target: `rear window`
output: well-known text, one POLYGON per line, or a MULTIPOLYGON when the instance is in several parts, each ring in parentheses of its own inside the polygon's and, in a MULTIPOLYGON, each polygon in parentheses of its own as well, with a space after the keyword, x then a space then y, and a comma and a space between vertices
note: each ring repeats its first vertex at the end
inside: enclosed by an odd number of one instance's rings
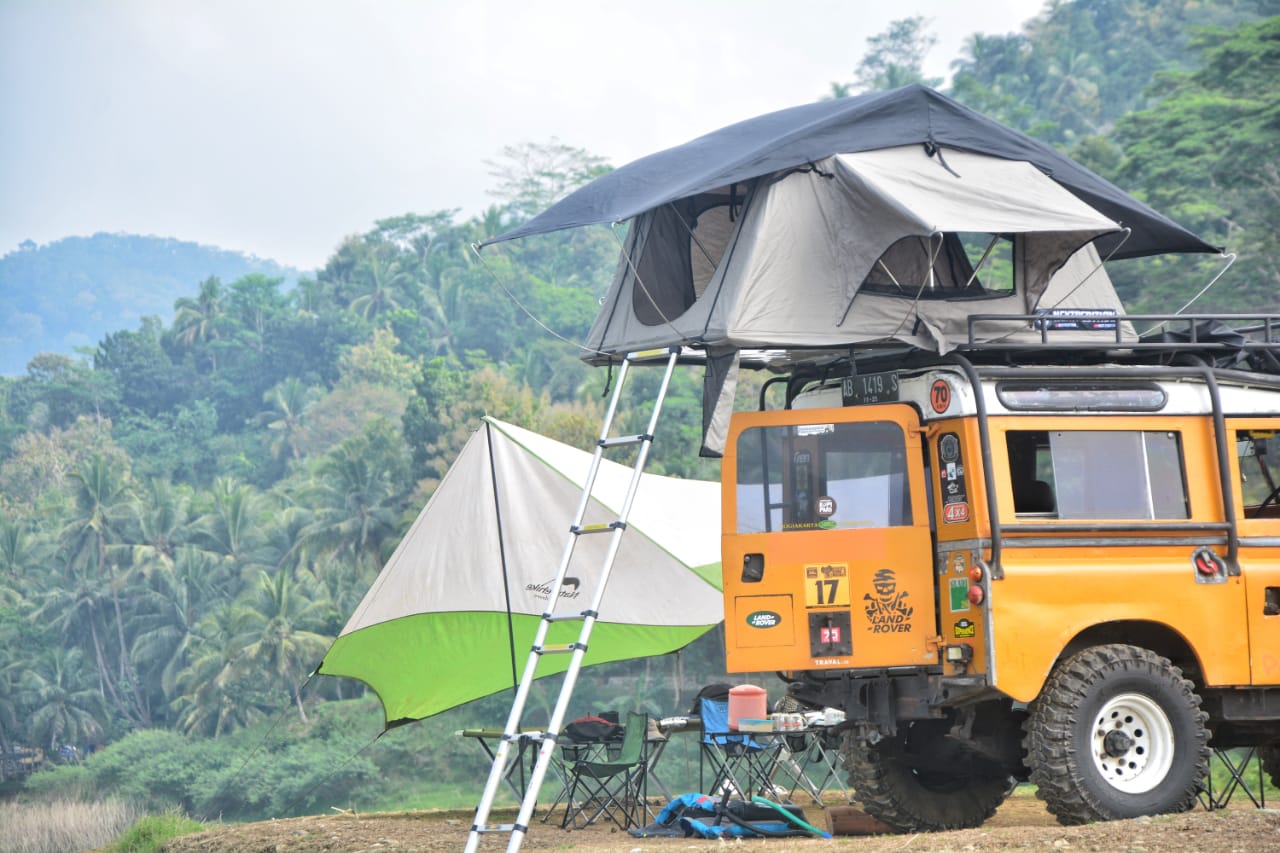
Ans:
POLYGON ((746 533, 798 530, 902 526, 913 524, 907 475, 905 434, 899 425, 892 422, 867 422, 750 428, 740 434, 737 445, 737 532, 746 533))

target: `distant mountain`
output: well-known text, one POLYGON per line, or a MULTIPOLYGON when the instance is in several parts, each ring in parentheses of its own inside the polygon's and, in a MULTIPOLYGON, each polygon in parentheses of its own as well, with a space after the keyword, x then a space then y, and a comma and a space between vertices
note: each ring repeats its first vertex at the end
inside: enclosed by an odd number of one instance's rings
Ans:
POLYGON ((271 261, 228 250, 167 238, 121 234, 98 233, 90 237, 70 237, 39 246, 29 241, 0 259, 0 376, 24 374, 29 359, 42 351, 73 355, 77 346, 95 346, 107 333, 137 328, 143 316, 156 315, 167 325, 172 321, 175 299, 196 295, 200 281, 216 275, 226 284, 252 272, 285 279, 288 288, 296 281, 299 271, 271 261))

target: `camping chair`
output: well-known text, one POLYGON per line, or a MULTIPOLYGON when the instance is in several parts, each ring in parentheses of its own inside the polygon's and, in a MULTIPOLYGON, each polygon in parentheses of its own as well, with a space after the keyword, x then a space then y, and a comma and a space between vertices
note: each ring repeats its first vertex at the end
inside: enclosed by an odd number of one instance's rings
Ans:
POLYGON ((615 756, 606 756, 602 761, 590 756, 573 761, 568 767, 569 783, 563 828, 582 828, 590 825, 603 816, 623 830, 642 824, 645 790, 645 757, 648 716, 642 713, 628 713, 622 745, 615 756))
POLYGON ((764 742, 744 733, 730 732, 728 724, 728 702, 703 698, 700 704, 703 733, 701 754, 704 763, 711 767, 713 782, 708 790, 714 795, 735 794, 745 799, 757 794, 768 797, 776 794, 771 779, 779 758, 781 741, 764 742))

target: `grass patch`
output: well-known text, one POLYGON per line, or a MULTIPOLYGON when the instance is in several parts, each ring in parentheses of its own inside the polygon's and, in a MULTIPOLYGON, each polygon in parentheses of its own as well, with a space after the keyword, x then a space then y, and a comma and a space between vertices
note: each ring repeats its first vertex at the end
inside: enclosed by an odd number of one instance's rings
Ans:
POLYGON ((167 814, 146 816, 140 818, 118 838, 104 849, 104 853, 150 853, 157 850, 169 839, 205 830, 204 825, 177 812, 172 812, 167 814))
POLYGON ((0 848, 7 853, 61 853, 65 851, 95 849, 110 843, 138 818, 139 810, 135 806, 115 800, 84 802, 69 800, 0 803, 0 848))

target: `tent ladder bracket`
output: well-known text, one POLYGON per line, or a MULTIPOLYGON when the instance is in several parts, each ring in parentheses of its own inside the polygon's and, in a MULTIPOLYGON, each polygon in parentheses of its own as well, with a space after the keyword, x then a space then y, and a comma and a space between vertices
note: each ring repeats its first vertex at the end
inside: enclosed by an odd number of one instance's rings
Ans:
POLYGON ((529 826, 543 780, 551 766, 558 735, 561 730, 605 592, 653 440, 659 415, 680 355, 679 346, 629 353, 623 358, 606 413, 557 573, 548 590, 548 610, 540 621, 498 748, 468 837, 466 853, 478 850, 482 833, 496 831, 511 832, 507 850, 512 853, 519 850, 529 826), (495 829, 485 828, 496 794, 504 779, 512 755, 511 742, 519 733, 526 702, 540 661, 545 654, 571 654, 560 692, 549 720, 514 824, 495 829), (647 429, 637 435, 614 437, 610 435, 631 364, 666 358, 665 371, 652 406, 647 429), (588 609, 559 615, 550 612, 560 600, 577 540, 582 534, 611 533, 588 609), (603 455, 612 448, 638 445, 629 483, 615 522, 584 524, 603 455), (566 644, 547 644, 548 629, 554 621, 581 620, 578 641, 566 644))

